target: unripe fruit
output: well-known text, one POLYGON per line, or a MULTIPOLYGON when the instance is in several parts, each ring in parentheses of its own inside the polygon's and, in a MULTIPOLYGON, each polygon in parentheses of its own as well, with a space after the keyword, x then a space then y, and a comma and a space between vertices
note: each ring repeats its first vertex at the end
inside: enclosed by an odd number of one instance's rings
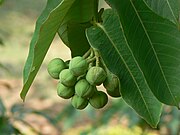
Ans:
POLYGON ((68 87, 71 87, 75 85, 77 79, 73 74, 70 69, 66 69, 62 70, 59 76, 60 80, 60 82, 64 85, 68 87))
POLYGON ((113 97, 120 97, 121 96, 120 93, 120 83, 119 79, 115 74, 109 73, 108 74, 106 79, 103 83, 104 87, 105 87, 108 94, 113 97))
POLYGON ((75 92, 78 96, 86 98, 89 98, 93 96, 95 89, 94 91, 94 86, 90 85, 86 79, 82 79, 78 81, 75 86, 75 92))
POLYGON ((88 100, 85 98, 83 98, 77 95, 74 95, 71 100, 71 104, 72 104, 74 108, 79 109, 80 109, 80 110, 85 108, 88 104, 88 100))
POLYGON ((67 99, 71 98, 74 94, 75 92, 74 87, 67 87, 60 83, 58 83, 57 90, 57 92, 58 96, 63 97, 61 98, 67 99))
POLYGON ((59 79, 59 75, 62 70, 66 68, 66 64, 65 63, 62 59, 58 58, 54 58, 56 59, 51 60, 49 63, 47 68, 48 72, 52 78, 53 77, 55 79, 59 79))
POLYGON ((88 71, 86 75, 86 80, 92 85, 101 85, 105 80, 107 75, 106 74, 106 73, 103 68, 99 67, 91 67, 88 71))
POLYGON ((90 105, 97 109, 103 108, 107 103, 108 102, 108 98, 106 94, 104 92, 100 91, 96 91, 93 96, 89 99, 89 103, 92 104, 90 105))
POLYGON ((85 74, 88 68, 88 63, 87 62, 83 57, 77 56, 78 57, 74 57, 73 60, 72 58, 69 64, 69 68, 73 73, 75 76, 79 76, 85 74))

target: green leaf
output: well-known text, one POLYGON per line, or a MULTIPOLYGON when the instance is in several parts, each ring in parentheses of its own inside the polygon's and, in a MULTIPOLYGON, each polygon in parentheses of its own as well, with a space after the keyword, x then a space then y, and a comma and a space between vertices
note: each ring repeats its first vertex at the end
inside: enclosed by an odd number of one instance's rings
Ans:
POLYGON ((106 10, 102 16, 103 22, 102 24, 98 23, 97 22, 97 26, 90 28, 87 30, 87 34, 88 40, 92 46, 99 50, 104 61, 109 70, 115 74, 120 78, 121 86, 121 94, 123 98, 126 102, 129 105, 143 118, 153 127, 157 127, 156 126, 159 121, 160 116, 161 112, 161 104, 155 97, 152 93, 146 81, 146 79, 131 49, 124 36, 121 28, 121 24, 117 15, 116 13, 111 10, 106 10))
POLYGON ((68 35, 67 33, 69 43, 68 45, 71 51, 72 57, 73 57, 85 54, 90 47, 90 46, 87 40, 85 33, 86 28, 91 27, 89 26, 93 26, 89 23, 82 24, 70 22, 67 24, 68 28, 68 35))
POLYGON ((25 100, 25 97, 40 67, 45 56, 54 37, 58 29, 63 22, 64 17, 65 17, 75 0, 48 0, 48 1, 47 5, 45 9, 38 19, 36 25, 35 31, 30 44, 30 48, 29 53, 24 69, 23 75, 23 79, 24 85, 20 95, 23 100, 25 100))
POLYGON ((85 0, 87 1, 81 0, 76 0, 73 5, 72 5, 65 18, 63 24, 69 22, 69 21, 73 21, 79 23, 84 23, 90 21, 92 18, 96 13, 97 12, 96 9, 98 5, 97 5, 98 0, 85 0))
POLYGON ((146 2, 153 11, 154 11, 159 15, 172 21, 173 23, 178 24, 180 23, 178 22, 179 16, 179 10, 180 12, 179 4, 179 0, 145 0, 146 2))
POLYGON ((180 43, 180 33, 177 28, 175 24, 170 21, 159 16, 150 10, 144 2, 143 0, 135 0, 137 1, 129 0, 121 0, 121 4, 117 4, 120 2, 117 0, 107 0, 114 9, 116 9, 119 18, 121 22, 123 31, 130 49, 134 56, 151 90, 158 99, 163 103, 179 107, 180 103, 180 43))
POLYGON ((87 40, 85 33, 86 28, 91 27, 89 26, 93 26, 90 23, 86 23, 82 24, 75 22, 70 21, 70 22, 67 23, 63 25, 64 26, 59 29, 59 35, 66 45, 70 48, 72 57, 78 56, 82 56, 90 47, 90 46, 87 40))
POLYGON ((72 57, 79 55, 83 55, 89 48, 90 47, 85 35, 85 29, 91 26, 91 24, 89 23, 95 15, 97 11, 96 10, 96 9, 98 5, 98 0, 85 0, 87 1, 81 0, 76 0, 76 1, 72 6, 64 20, 63 24, 60 27, 58 33, 63 42, 71 49, 72 57))

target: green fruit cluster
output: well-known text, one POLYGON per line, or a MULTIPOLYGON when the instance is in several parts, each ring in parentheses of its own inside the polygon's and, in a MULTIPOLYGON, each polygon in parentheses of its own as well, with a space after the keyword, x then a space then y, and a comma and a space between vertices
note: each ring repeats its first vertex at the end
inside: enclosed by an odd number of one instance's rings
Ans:
POLYGON ((65 99, 70 99, 71 97, 71 103, 74 108, 82 110, 83 109, 90 103, 91 106, 97 109, 103 108, 107 103, 108 102, 108 98, 107 93, 109 96, 116 97, 120 97, 120 84, 119 80, 117 76, 109 72, 104 66, 94 65, 93 64, 94 60, 97 64, 97 59, 90 59, 79 56, 77 56, 73 58, 72 59, 65 62, 61 59, 60 58, 56 58, 50 61, 47 68, 48 72, 52 78, 56 79, 60 79, 59 80, 57 87, 57 92, 58 96, 65 99), (102 84, 106 89, 106 93, 102 91, 98 91, 96 86, 98 86, 102 84))
POLYGON ((116 75, 110 72, 108 72, 107 76, 104 82, 103 81, 103 85, 106 89, 106 93, 107 92, 109 96, 114 97, 121 97, 120 92, 121 87, 119 79, 116 75))
POLYGON ((48 72, 52 78, 57 79, 59 79, 59 75, 61 71, 67 67, 66 64, 62 59, 58 58, 54 58, 54 59, 50 61, 47 68, 48 72))

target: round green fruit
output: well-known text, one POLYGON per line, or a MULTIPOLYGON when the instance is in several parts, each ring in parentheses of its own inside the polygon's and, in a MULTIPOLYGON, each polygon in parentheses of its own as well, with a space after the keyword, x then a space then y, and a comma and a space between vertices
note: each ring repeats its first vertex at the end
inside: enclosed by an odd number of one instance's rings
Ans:
POLYGON ((82 79, 78 81, 75 86, 75 92, 78 96, 86 98, 89 98, 93 96, 95 89, 94 91, 94 86, 90 85, 89 83, 86 79, 82 79))
POLYGON ((85 74, 88 69, 88 64, 86 60, 87 59, 82 58, 84 57, 78 56, 76 57, 74 57, 74 58, 70 60, 69 67, 70 71, 71 70, 75 76, 79 76, 85 74))
POLYGON ((77 95, 74 95, 71 100, 71 103, 74 108, 82 110, 83 109, 88 105, 88 100, 85 98, 83 98, 77 95))
POLYGON ((67 99, 71 98, 74 94, 75 92, 74 87, 67 87, 60 83, 58 83, 57 90, 57 92, 58 96, 63 97, 61 98, 67 99))
POLYGON ((119 79, 115 74, 109 73, 108 74, 106 79, 103 83, 104 87, 105 87, 108 94, 113 97, 121 97, 120 92, 120 86, 121 88, 119 79))
POLYGON ((121 88, 115 88, 117 89, 109 90, 111 89, 106 89, 106 93, 107 92, 109 96, 116 98, 121 97, 121 95, 119 89, 121 88))
POLYGON ((62 70, 66 68, 66 64, 65 63, 62 59, 58 58, 54 58, 54 59, 50 61, 47 68, 48 72, 52 78, 57 79, 59 79, 59 75, 62 70))
POLYGON ((64 85, 68 87, 70 87, 74 86, 77 80, 77 79, 73 74, 70 69, 64 69, 64 71, 63 69, 59 75, 60 81, 63 85, 64 85))
POLYGON ((105 93, 101 91, 96 91, 93 96, 89 99, 89 103, 92 104, 90 105, 97 109, 103 108, 107 103, 108 102, 108 98, 106 94, 107 93, 105 93))
POLYGON ((92 85, 101 85, 105 80, 107 75, 106 74, 106 73, 103 68, 99 67, 91 67, 88 71, 86 75, 86 80, 92 85))

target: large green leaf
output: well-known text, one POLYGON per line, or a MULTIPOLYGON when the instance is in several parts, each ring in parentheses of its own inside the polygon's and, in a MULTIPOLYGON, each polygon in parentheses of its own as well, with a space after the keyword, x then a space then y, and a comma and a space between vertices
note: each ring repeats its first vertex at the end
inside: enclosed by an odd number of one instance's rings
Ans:
POLYGON ((163 103, 170 105, 173 105, 179 107, 180 101, 180 41, 180 33, 177 28, 175 24, 170 21, 159 16, 150 10, 144 2, 143 0, 122 0, 120 5, 118 0, 107 0, 114 9, 116 9, 119 18, 121 22, 123 31, 125 35, 127 43, 137 62, 143 74, 146 79, 147 83, 156 97, 163 103))
POLYGON ((90 46, 85 35, 85 31, 88 27, 92 26, 89 22, 87 23, 83 23, 83 24, 71 21, 68 22, 62 26, 59 30, 59 35, 65 44, 70 48, 71 52, 71 56, 73 57, 78 56, 82 56, 90 47, 90 46))
POLYGON ((78 23, 83 23, 87 22, 92 19, 92 18, 96 13, 97 12, 98 0, 76 0, 73 5, 72 5, 65 18, 63 23, 69 22, 70 21, 74 21, 78 23))
POLYGON ((69 45, 68 36, 68 22, 85 23, 91 20, 95 13, 94 9, 95 3, 97 0, 85 0, 87 1, 81 0, 76 0, 76 2, 74 3, 65 17, 64 21, 63 22, 60 27, 58 32, 60 37, 67 46, 69 45))
POLYGON ((89 51, 90 46, 87 40, 85 33, 86 28, 90 27, 92 25, 89 23, 81 24, 73 22, 68 22, 70 23, 67 23, 68 28, 67 31, 68 43, 69 41, 68 47, 69 47, 71 51, 72 57, 79 56, 79 55, 82 56, 88 49, 89 51))
POLYGON ((65 17, 75 0, 48 0, 47 5, 45 9, 38 19, 36 25, 35 31, 30 44, 30 48, 29 53, 24 69, 23 75, 24 79, 23 80, 24 84, 23 88, 21 92, 21 97, 24 101, 25 99, 25 97, 38 71, 47 52, 52 41, 58 29, 63 22, 63 21, 65 17))
POLYGON ((168 19, 177 24, 178 24, 179 14, 180 9, 179 6, 179 0, 145 0, 151 9, 157 13, 157 14, 162 16, 168 19))
POLYGON ((87 41, 85 34, 85 29, 91 26, 89 22, 90 22, 97 12, 98 0, 76 0, 76 1, 72 6, 64 20, 63 24, 60 27, 58 32, 60 37, 65 44, 71 49, 72 56, 82 55, 87 51, 89 47, 89 43, 87 41))
POLYGON ((155 98, 150 89, 148 84, 147 83, 143 73, 135 57, 124 36, 121 28, 121 24, 117 15, 116 13, 111 10, 106 10, 103 14, 103 24, 97 23, 97 26, 88 29, 87 32, 87 36, 89 41, 92 46, 99 50, 104 61, 109 70, 114 73, 120 78, 122 90, 121 91, 122 96, 125 101, 142 117, 150 124, 155 128, 159 120, 161 112, 161 105, 159 101, 155 98))

